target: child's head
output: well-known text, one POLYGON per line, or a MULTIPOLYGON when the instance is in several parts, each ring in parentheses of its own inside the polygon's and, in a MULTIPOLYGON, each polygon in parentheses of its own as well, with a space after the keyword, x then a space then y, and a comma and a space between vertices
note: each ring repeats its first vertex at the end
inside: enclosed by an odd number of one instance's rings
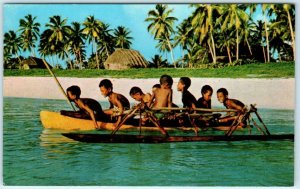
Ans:
POLYGON ((201 90, 202 97, 203 97, 205 101, 207 101, 211 100, 211 97, 213 93, 213 91, 212 87, 208 85, 204 85, 201 90))
POLYGON ((143 93, 141 89, 140 88, 135 86, 136 87, 132 87, 129 93, 131 97, 137 101, 141 101, 143 97, 143 93))
POLYGON ((160 78, 160 82, 161 88, 167 89, 172 87, 173 84, 173 80, 171 76, 167 75, 162 75, 160 78))
POLYGON ((191 79, 188 77, 181 77, 179 81, 177 86, 177 90, 180 91, 188 90, 189 86, 190 88, 191 83, 191 79))
POLYGON ((67 88, 66 90, 68 98, 72 101, 76 99, 79 99, 81 94, 81 91, 79 87, 74 85, 72 86, 67 88))
POLYGON ((219 102, 224 103, 224 102, 228 97, 228 92, 225 88, 221 88, 217 90, 217 97, 219 102))
POLYGON ((153 94, 156 89, 161 88, 161 85, 159 84, 155 84, 154 86, 153 84, 152 90, 153 94))
POLYGON ((100 81, 99 86, 101 94, 105 97, 106 97, 112 92, 113 88, 113 86, 110 80, 106 79, 102 79, 104 80, 100 81))

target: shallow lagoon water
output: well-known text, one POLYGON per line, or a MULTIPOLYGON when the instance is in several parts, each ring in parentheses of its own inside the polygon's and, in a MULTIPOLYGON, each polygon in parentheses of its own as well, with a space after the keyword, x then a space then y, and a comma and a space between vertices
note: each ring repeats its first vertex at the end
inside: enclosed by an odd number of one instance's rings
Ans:
MULTIPOLYGON (((41 110, 58 111, 62 109, 70 109, 66 101, 60 100, 30 99, 18 98, 3 98, 3 181, 5 185, 21 185, 25 186, 32 185, 70 185, 83 186, 87 185, 106 186, 294 186, 294 142, 289 140, 271 141, 209 142, 175 143, 159 144, 91 144, 77 142, 64 137, 60 133, 67 131, 48 129, 43 129, 38 115, 41 110)), ((294 110, 286 110, 260 109, 259 112, 272 134, 294 133, 294 110)))

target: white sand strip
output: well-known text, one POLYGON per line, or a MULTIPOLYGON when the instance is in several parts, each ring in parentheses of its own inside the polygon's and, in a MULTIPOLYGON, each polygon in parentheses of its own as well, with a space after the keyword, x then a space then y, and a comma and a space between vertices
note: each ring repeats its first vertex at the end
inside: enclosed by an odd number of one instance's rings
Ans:
MULTIPOLYGON (((256 103, 258 107, 268 108, 289 109, 295 109, 295 79, 293 78, 286 79, 282 78, 277 79, 239 79, 217 78, 191 78, 192 84, 189 90, 194 94, 197 99, 201 96, 201 87, 206 84, 211 85, 214 90, 212 101, 212 106, 221 106, 221 104, 217 101, 216 94, 217 89, 224 87, 229 91, 229 97, 232 98, 238 99, 247 104, 256 103)), ((48 99, 65 99, 62 93, 53 78, 49 77, 4 77, 3 84, 3 93, 5 97, 43 98, 48 99)), ((72 85, 78 85, 82 91, 81 97, 86 97, 93 98, 99 101, 104 101, 106 100, 100 93, 98 85, 102 78, 70 78, 62 77, 57 79, 59 80, 64 89, 72 85)), ((130 88, 134 86, 138 86, 145 92, 151 92, 151 89, 154 84, 159 83, 159 79, 111 79, 115 91, 124 95, 132 102, 134 101, 129 95, 130 88)), ((173 93, 173 102, 181 106, 181 94, 176 89, 179 78, 174 78, 173 93)))

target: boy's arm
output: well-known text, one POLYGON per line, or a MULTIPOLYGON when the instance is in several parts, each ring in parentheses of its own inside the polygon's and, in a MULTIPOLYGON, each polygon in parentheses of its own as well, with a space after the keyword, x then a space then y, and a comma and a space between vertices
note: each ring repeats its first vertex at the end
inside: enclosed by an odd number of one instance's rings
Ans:
POLYGON ((147 107, 151 107, 154 99, 155 99, 155 96, 156 92, 155 90, 152 96, 151 94, 151 97, 148 103, 150 105, 147 107))
POLYGON ((99 127, 96 120, 95 115, 92 109, 90 109, 90 107, 85 104, 79 99, 78 104, 78 106, 88 112, 93 121, 95 128, 99 128, 99 127))
POLYGON ((228 105, 229 103, 230 107, 233 107, 231 108, 239 111, 243 113, 244 111, 243 107, 240 106, 233 102, 234 101, 228 100, 228 105))
POLYGON ((167 105, 168 103, 168 108, 171 108, 172 106, 172 91, 171 88, 168 96, 168 97, 167 101, 168 99, 167 105))
POLYGON ((117 97, 117 94, 113 99, 115 103, 119 110, 119 114, 120 114, 118 117, 117 122, 114 124, 117 125, 121 122, 122 115, 121 117, 122 113, 123 115, 124 108, 122 104, 117 97))
POLYGON ((110 105, 109 109, 103 110, 104 113, 110 115, 114 114, 113 113, 113 103, 110 101, 109 100, 110 105))

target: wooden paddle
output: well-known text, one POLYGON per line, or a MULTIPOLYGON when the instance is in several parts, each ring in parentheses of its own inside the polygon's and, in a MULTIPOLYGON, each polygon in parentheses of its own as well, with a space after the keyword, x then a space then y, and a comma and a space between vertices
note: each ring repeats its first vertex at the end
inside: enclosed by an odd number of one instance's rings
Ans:
POLYGON ((53 77, 58 85, 61 91, 67 99, 68 102, 71 106, 74 111, 76 111, 73 105, 69 99, 63 88, 55 75, 52 71, 49 66, 45 61, 43 58, 42 60, 47 69, 53 77))
POLYGON ((131 110, 133 111, 130 112, 126 115, 125 115, 121 121, 115 128, 112 132, 111 135, 114 135, 125 122, 126 121, 130 118, 135 115, 135 112, 140 109, 140 108, 139 104, 138 106, 131 110))

